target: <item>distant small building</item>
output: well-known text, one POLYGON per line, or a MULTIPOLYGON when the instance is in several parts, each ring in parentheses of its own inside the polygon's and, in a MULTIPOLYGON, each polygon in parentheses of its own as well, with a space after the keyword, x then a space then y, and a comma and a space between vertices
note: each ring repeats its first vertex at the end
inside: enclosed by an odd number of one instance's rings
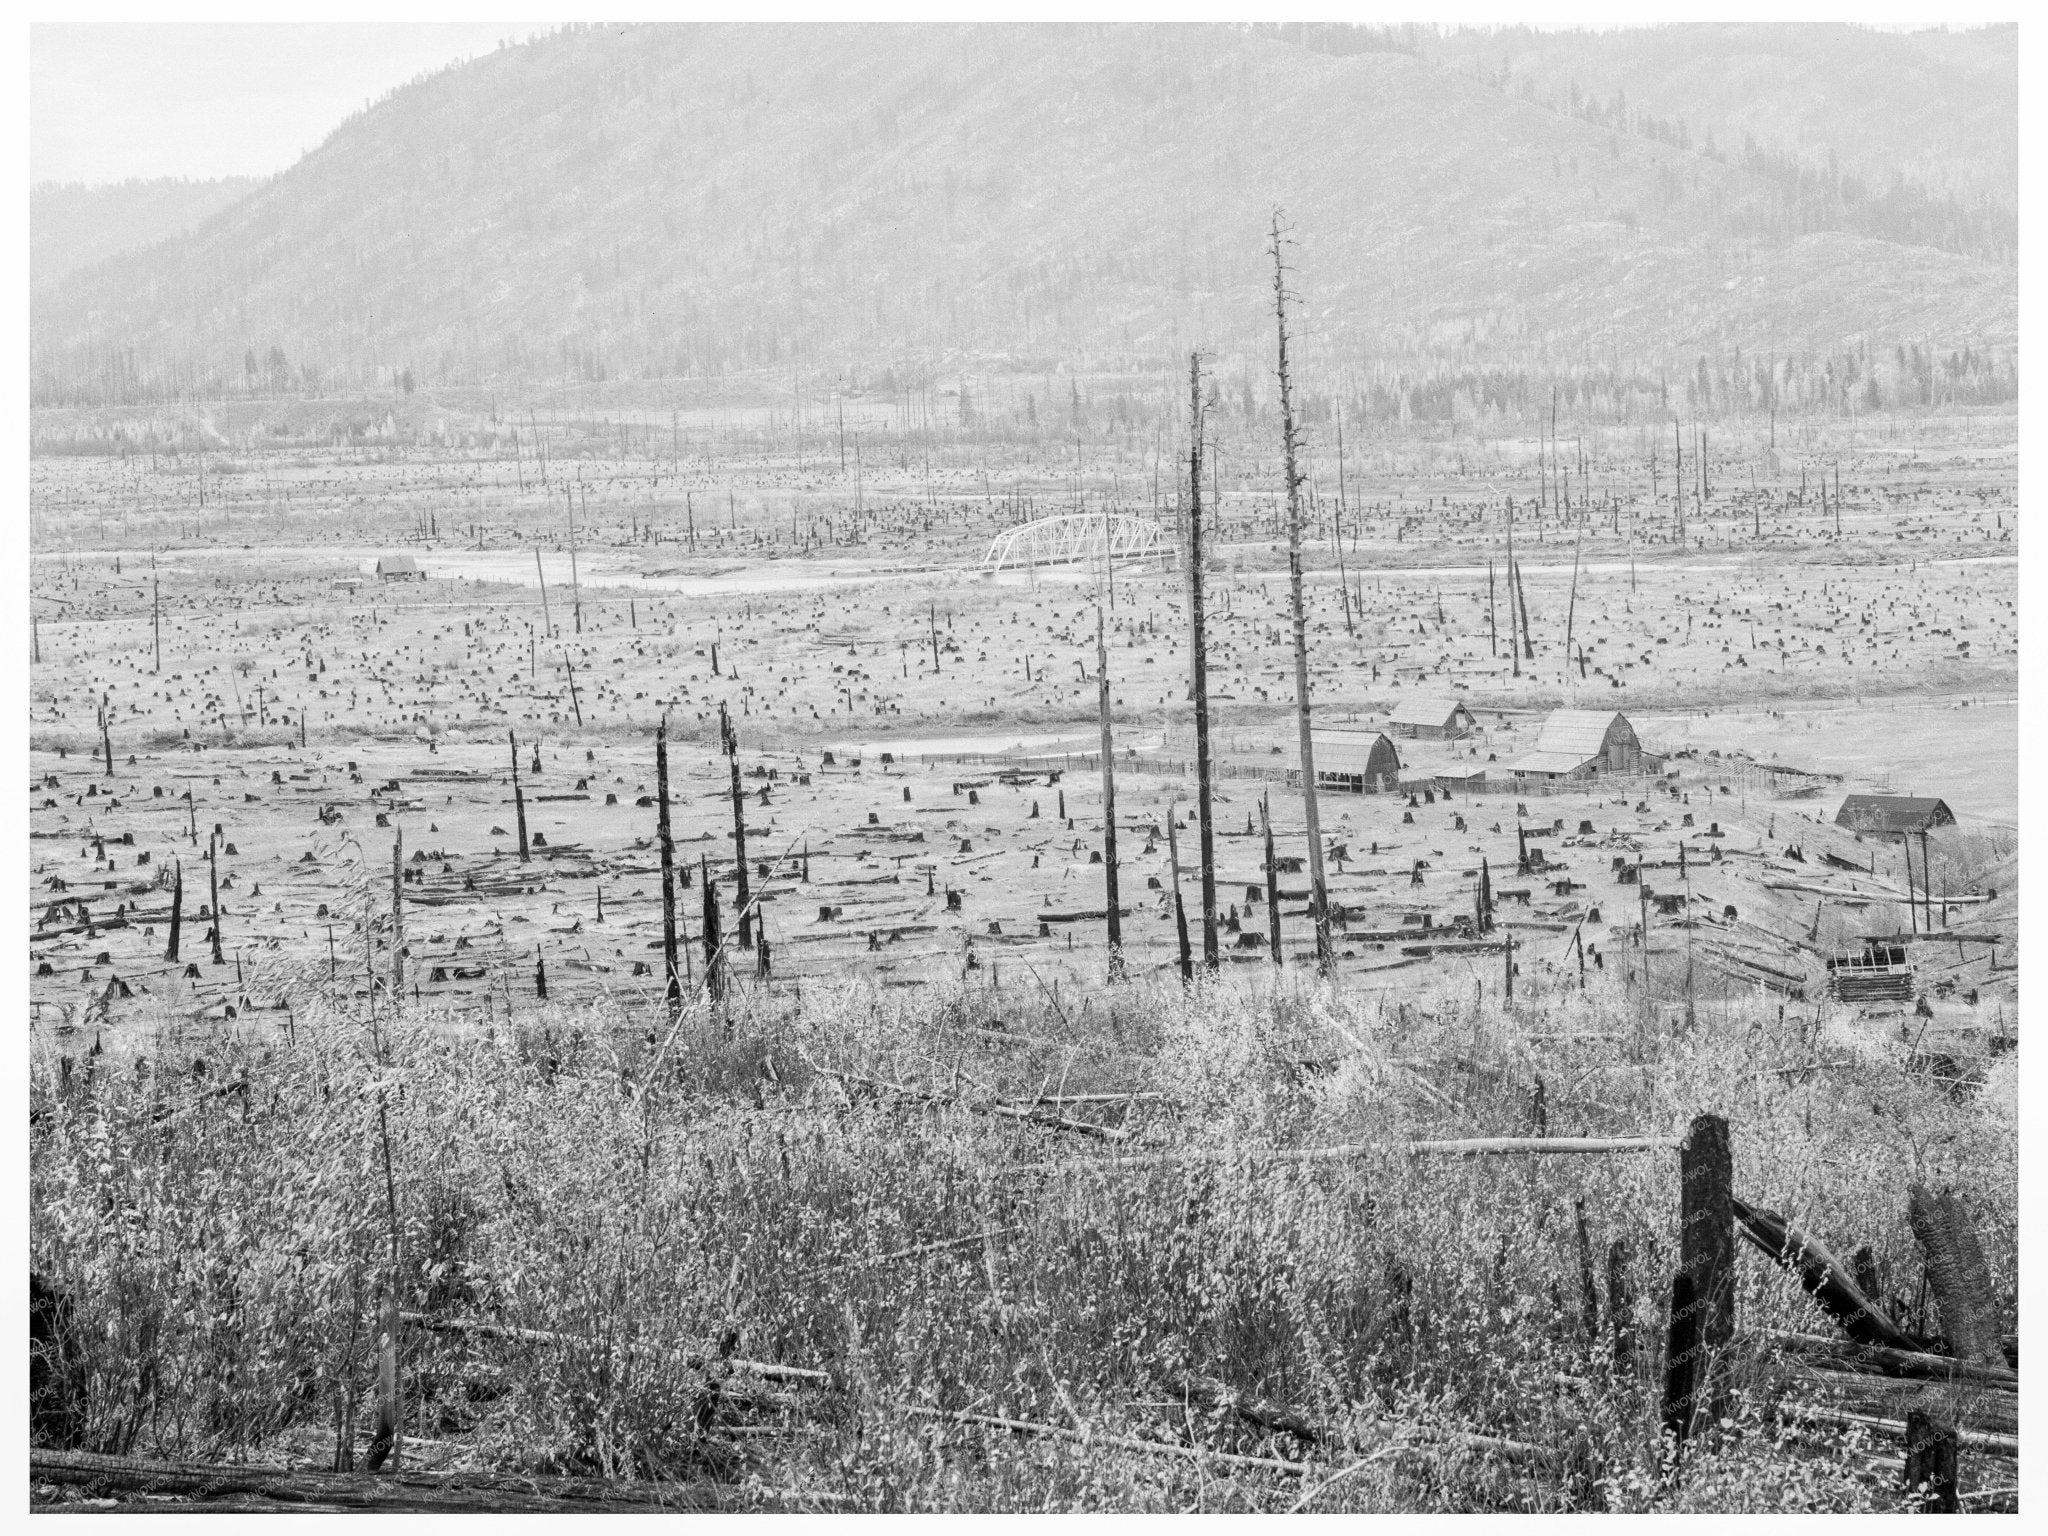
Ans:
POLYGON ((1358 793, 1390 791, 1399 787, 1401 765, 1395 745, 1387 735, 1378 731, 1315 731, 1313 740, 1318 788, 1358 793))
POLYGON ((1956 819, 1943 801, 1937 798, 1873 794, 1851 794, 1846 796, 1835 818, 1836 824, 1858 832, 1887 836, 1901 836, 1956 824, 1956 819))
POLYGON ((1409 698, 1397 705, 1390 716, 1389 725, 1393 735, 1413 739, 1454 740, 1475 732, 1478 727, 1476 718, 1463 702, 1439 695, 1409 698))
POLYGON ((381 580, 425 580, 425 574, 415 557, 400 554, 381 557, 377 564, 377 574, 381 580))
POLYGON ((1607 773, 1655 773, 1662 769, 1663 757, 1644 751, 1627 716, 1617 712, 1593 710, 1557 710, 1544 719, 1535 747, 1507 766, 1510 774, 1519 779, 1584 779, 1607 773))

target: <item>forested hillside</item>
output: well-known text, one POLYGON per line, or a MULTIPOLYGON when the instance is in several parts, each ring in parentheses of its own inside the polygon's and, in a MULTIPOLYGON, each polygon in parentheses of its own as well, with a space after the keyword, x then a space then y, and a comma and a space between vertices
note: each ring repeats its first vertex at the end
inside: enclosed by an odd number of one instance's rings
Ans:
POLYGON ((82 267, 112 255, 141 248, 193 228, 260 185, 254 178, 236 177, 197 181, 165 178, 89 186, 72 183, 46 183, 31 189, 29 216, 31 285, 37 291, 53 285, 82 267))
MULTIPOLYGON (((1264 344, 1270 273, 1262 258, 1266 209, 1279 202, 1294 226, 1307 359, 1394 415, 1567 368, 1624 398, 1695 376, 1750 403, 1843 405, 1885 373, 1884 392, 1922 401, 2005 399, 2013 386, 2017 283, 1999 205, 1955 168, 1977 152, 1961 128, 1914 163, 1927 199, 1974 198, 1969 219, 1850 217, 1841 191, 1789 202, 1782 170, 1722 138, 1743 123, 1796 124, 1814 71, 1742 69, 1678 131, 1663 131, 1665 94, 1691 97, 1684 38, 1648 30, 1630 47, 1580 39, 1578 86, 1597 97, 1626 76, 1633 126, 1572 104, 1549 53, 1431 35, 1413 49, 1305 47, 1286 36, 1222 27, 580 27, 414 83, 343 125, 321 148, 189 234, 85 269, 34 302, 32 384, 42 403, 568 379, 710 376, 762 369, 826 375, 851 366, 1158 368, 1196 342, 1230 354, 1264 344), (1769 122, 1735 111, 1742 94, 1785 98, 1769 122)), ((1876 117, 1921 78, 1880 58, 1843 77, 1876 117)), ((1812 148, 1773 127, 1772 154, 1812 148)), ((1969 44, 1997 69, 1998 36, 1969 44)))

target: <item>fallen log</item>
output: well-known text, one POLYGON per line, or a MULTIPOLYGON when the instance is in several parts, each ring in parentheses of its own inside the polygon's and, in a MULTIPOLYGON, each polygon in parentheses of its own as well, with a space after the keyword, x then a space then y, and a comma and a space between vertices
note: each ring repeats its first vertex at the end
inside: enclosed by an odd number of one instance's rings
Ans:
POLYGON ((1775 1263, 1794 1272, 1810 1295, 1839 1322, 1852 1339, 1861 1344, 1881 1346, 1915 1352, 1923 1342, 1899 1327, 1866 1295, 1844 1265, 1818 1241, 1776 1213, 1731 1198, 1731 1207, 1742 1235, 1775 1263))
MULTIPOLYGON (((401 1311, 400 1321, 434 1332, 497 1338, 553 1346, 602 1347, 602 1341, 563 1332, 516 1327, 481 1320, 440 1318, 413 1311, 401 1311)), ((831 1380, 830 1372, 692 1351, 682 1355, 682 1364, 701 1369, 714 1365, 766 1380, 828 1385, 831 1380)))
POLYGON ((1918 1380, 1966 1382, 2017 1390, 2018 1374, 2015 1370, 1922 1351, 1862 1343, 1849 1343, 1830 1337, 1793 1332, 1769 1331, 1764 1336, 1789 1352, 1848 1371, 1918 1380))
POLYGON ((217 1500, 236 1500, 238 1507, 282 1506, 303 1509, 454 1513, 553 1513, 667 1509, 705 1511, 745 1507, 751 1496, 737 1487, 714 1485, 628 1484, 569 1478, 513 1476, 487 1473, 406 1471, 380 1475, 150 1461, 85 1452, 30 1448, 30 1482, 81 1488, 89 1498, 124 1493, 182 1498, 209 1504, 217 1500))
MULTIPOLYGON (((1900 1438, 1905 1438, 1907 1426, 1903 1421, 1850 1411, 1805 1404, 1782 1404, 1779 1409, 1781 1415, 1793 1419, 1845 1428, 1860 1426, 1900 1438)), ((1988 1431, 1959 1428, 1956 1432, 1958 1445, 2017 1458, 2019 1451, 2019 1436, 1988 1431)))
POLYGON ((1243 1162, 1265 1165, 1307 1164, 1356 1160, 1379 1153, 1400 1151, 1415 1155, 1477 1156, 1528 1154, 1580 1155, 1676 1151, 1681 1144, 1678 1137, 1596 1138, 1496 1137, 1451 1140, 1348 1144, 1308 1149, 1191 1149, 1070 1162, 1020 1165, 1002 1171, 1013 1174, 1063 1172, 1136 1170, 1175 1166, 1243 1162))
POLYGON ((1033 1436, 1058 1439, 1086 1446, 1121 1449, 1147 1455, 1199 1461, 1302 1477, 1316 1470, 1314 1464, 1231 1453, 1177 1443, 1145 1440, 1130 1436, 1072 1429, 1067 1427, 959 1411, 948 1411, 916 1405, 902 1405, 900 1411, 914 1417, 1033 1436))
POLYGON ((987 1103, 935 1093, 838 1069, 818 1067, 819 1072, 923 1102, 957 1106, 970 1111, 1066 1131, 1096 1139, 1117 1142, 1128 1141, 1129 1132, 1004 1103, 987 1103))

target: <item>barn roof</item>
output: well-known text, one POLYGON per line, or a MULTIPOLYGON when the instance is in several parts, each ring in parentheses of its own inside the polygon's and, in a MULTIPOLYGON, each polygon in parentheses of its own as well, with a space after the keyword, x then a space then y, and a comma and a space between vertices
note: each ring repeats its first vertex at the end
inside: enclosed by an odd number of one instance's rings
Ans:
POLYGON ((1426 695, 1405 699, 1396 705, 1389 718, 1392 724, 1440 727, 1449 722, 1455 712, 1465 707, 1461 701, 1443 695, 1426 695))
POLYGON ((1850 794, 1845 797, 1835 819, 1836 824, 1866 831, 1889 832, 1920 831, 1931 827, 1955 824, 1955 818, 1945 802, 1937 798, 1870 794, 1850 794))
POLYGON ((1384 732, 1369 730, 1342 730, 1317 727, 1312 732, 1313 747, 1318 754, 1318 768, 1334 768, 1340 762, 1367 763, 1381 743, 1385 743, 1387 752, 1394 755, 1398 767, 1398 748, 1384 732))
POLYGON ((1540 754, 1576 754, 1579 762, 1597 756, 1602 750, 1607 733, 1614 721, 1626 718, 1613 711, 1587 710, 1555 710, 1543 721, 1534 751, 1540 754))
POLYGON ((1583 766, 1598 751, 1582 752, 1545 750, 1540 744, 1537 749, 1525 754, 1508 765, 1512 772, 1522 773, 1567 774, 1583 766))
POLYGON ((421 569, 416 559, 409 555, 400 554, 381 557, 378 562, 378 574, 420 574, 421 569))

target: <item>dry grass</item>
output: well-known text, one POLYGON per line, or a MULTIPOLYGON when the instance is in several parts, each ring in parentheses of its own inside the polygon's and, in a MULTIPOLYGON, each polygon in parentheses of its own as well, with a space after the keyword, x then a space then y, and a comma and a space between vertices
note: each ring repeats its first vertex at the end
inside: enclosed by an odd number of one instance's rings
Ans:
MULTIPOLYGON (((31 1262, 77 1300, 90 1444, 140 1454, 234 1457, 286 1442, 330 1458, 338 1420, 368 1412, 377 1298, 390 1264, 379 1103, 387 1110, 405 1308, 559 1334, 554 1342, 407 1332, 408 1428, 482 1464, 625 1477, 742 1478, 839 1493, 870 1509, 1282 1509, 1363 1454, 1405 1444, 1317 1496, 1316 1509, 1888 1508, 1896 1496, 1848 1449, 1791 1448, 1766 1415, 1779 1375, 1752 1343, 1737 1364, 1745 1417, 1717 1452, 1666 1467, 1656 1429, 1658 1301, 1675 1258, 1676 1170, 1668 1156, 1443 1160, 1388 1150, 1345 1163, 1016 1174, 1019 1165, 1105 1155, 1096 1143, 842 1084, 838 1072, 911 1083, 961 1101, 1148 1089, 1169 1102, 1130 1112, 1136 1142, 1207 1150, 1527 1132, 1539 1074, 1552 1134, 1672 1133, 1703 1109, 1731 1119, 1740 1195, 1801 1219, 1840 1252, 1865 1241, 1910 1302, 1917 1274, 1901 1190, 1914 1177, 1963 1189, 2008 1302, 2017 1287, 2013 1058, 1968 1062, 1966 1089, 1916 1072, 1910 1046, 1843 1015, 1785 1018, 1763 1001, 1674 1034, 1619 988, 1523 997, 1511 1015, 1467 997, 1382 1007, 1292 978, 1054 997, 1032 988, 889 996, 858 988, 742 1002, 728 1028, 694 1014, 664 1052, 638 1006, 366 1020, 301 988, 292 1026, 204 1038, 166 1024, 145 1057, 34 1055, 31 1262), (1305 1477, 990 1434, 906 1415, 913 1403, 1316 1462, 1305 1477), (751 1405, 709 1389, 699 1350, 831 1371, 835 1390, 779 1389, 751 1405), (1326 1429, 1315 1448, 1204 1408, 1188 1391, 1202 1377, 1299 1408, 1326 1429), (1609 1341, 1605 1254, 1616 1238, 1632 1249, 1637 1364, 1617 1371, 1609 1341), (1502 1436, 1560 1453, 1536 1468, 1446 1446, 1444 1429, 1502 1436), (1601 1303, 1595 1338, 1584 1330, 1574 1201, 1585 1201, 1601 1303), (245 1075, 248 1092, 202 1096, 245 1075)), ((1743 1329, 1822 1326, 1787 1279, 1744 1257, 1738 1303, 1743 1329)))

